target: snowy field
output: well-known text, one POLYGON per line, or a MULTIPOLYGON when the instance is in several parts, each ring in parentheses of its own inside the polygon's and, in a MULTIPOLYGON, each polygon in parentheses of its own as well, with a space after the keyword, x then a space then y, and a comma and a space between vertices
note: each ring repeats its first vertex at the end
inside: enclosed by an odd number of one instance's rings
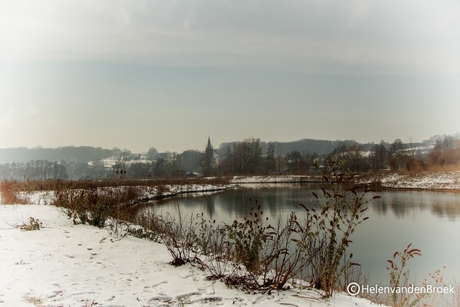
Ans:
POLYGON ((177 268, 167 264, 171 259, 164 245, 128 236, 120 239, 111 236, 107 230, 85 225, 75 225, 57 208, 52 206, 36 205, 0 205, 0 306, 185 306, 316 306, 320 307, 333 306, 377 306, 367 300, 340 294, 326 300, 321 298, 321 293, 313 290, 293 288, 287 291, 275 292, 268 294, 246 294, 238 290, 228 288, 219 281, 206 281, 206 273, 189 264, 177 268), (29 223, 30 216, 39 220, 42 225, 40 230, 27 231, 21 230, 19 226, 29 223))

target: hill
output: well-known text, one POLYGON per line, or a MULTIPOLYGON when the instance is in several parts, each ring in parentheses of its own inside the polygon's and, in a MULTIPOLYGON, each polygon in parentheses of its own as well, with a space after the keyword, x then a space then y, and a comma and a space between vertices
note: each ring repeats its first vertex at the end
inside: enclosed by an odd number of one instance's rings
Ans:
POLYGON ((22 163, 33 160, 38 160, 59 161, 64 160, 67 162, 89 162, 89 161, 105 159, 112 156, 120 155, 122 151, 118 148, 108 149, 104 149, 100 147, 82 146, 77 147, 71 146, 64 146, 66 147, 50 148, 35 147, 31 148, 22 147, 16 148, 0 148, 0 164, 17 162, 15 163, 22 163))

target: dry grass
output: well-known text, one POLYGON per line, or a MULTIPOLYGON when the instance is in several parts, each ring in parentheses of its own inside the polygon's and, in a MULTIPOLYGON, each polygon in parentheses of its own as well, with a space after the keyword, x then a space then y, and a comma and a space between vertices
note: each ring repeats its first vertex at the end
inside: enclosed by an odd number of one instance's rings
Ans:
POLYGON ((95 188, 121 186, 137 186, 154 187, 168 185, 180 185, 201 184, 222 185, 229 184, 230 179, 223 177, 213 177, 209 178, 177 178, 155 179, 112 179, 90 180, 45 180, 41 181, 37 180, 15 181, 3 181, 2 184, 6 183, 14 186, 17 191, 22 191, 29 192, 50 190, 63 189, 78 189, 95 188))
POLYGON ((23 197, 24 194, 40 191, 64 191, 70 189, 90 189, 116 187, 144 187, 157 188, 162 191, 166 192, 166 186, 175 185, 183 185, 183 186, 196 184, 201 185, 209 184, 219 186, 229 184, 230 179, 223 177, 214 177, 210 178, 178 178, 156 179, 141 180, 129 179, 114 179, 92 180, 63 180, 31 180, 21 181, 5 180, 0 182, 1 204, 26 204, 28 199, 23 197))
POLYGON ((19 182, 13 181, 3 181, 0 183, 1 199, 1 203, 4 204, 23 204, 27 203, 27 200, 20 195, 21 189, 21 185, 19 182))
POLYGON ((430 167, 426 172, 430 173, 449 172, 456 172, 460 171, 460 163, 456 163, 458 164, 439 166, 440 165, 430 167))

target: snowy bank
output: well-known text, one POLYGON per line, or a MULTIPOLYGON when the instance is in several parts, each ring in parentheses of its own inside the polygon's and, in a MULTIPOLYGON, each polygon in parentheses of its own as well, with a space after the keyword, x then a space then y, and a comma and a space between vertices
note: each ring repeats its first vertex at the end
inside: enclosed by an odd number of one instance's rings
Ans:
POLYGON ((188 195, 207 193, 214 192, 218 192, 230 189, 235 188, 234 184, 223 185, 203 184, 185 184, 181 185, 163 185, 153 188, 149 187, 145 187, 145 191, 138 199, 138 201, 148 201, 168 198, 173 197, 184 194, 190 194, 188 195))
MULTIPOLYGON (((366 175, 358 177, 358 183, 365 184, 377 185, 384 188, 403 189, 421 189, 444 190, 460 190, 460 171, 455 172, 429 173, 419 173, 415 174, 409 173, 388 173, 369 176, 366 175)), ((255 184, 297 183, 318 183, 323 182, 322 176, 284 175, 282 176, 234 176, 229 183, 236 184, 246 185, 255 184)))
POLYGON ((278 176, 234 176, 230 181, 230 183, 235 184, 244 184, 265 183, 310 183, 321 182, 323 181, 322 176, 318 176, 296 175, 280 175, 278 176))
POLYGON ((377 306, 367 300, 340 294, 326 300, 321 298, 321 293, 313 290, 293 289, 269 294, 246 294, 234 289, 228 289, 222 282, 206 280, 206 273, 188 264, 177 268, 167 264, 171 260, 165 246, 148 241, 127 236, 121 239, 110 236, 107 230, 85 225, 74 225, 57 207, 42 205, 0 205, 0 243, 2 248, 0 254, 0 306, 184 306, 239 306, 250 305, 267 307, 272 306, 311 306, 315 307, 338 306, 348 307, 355 306, 377 306), (23 231, 17 226, 29 223, 29 216, 39 220, 42 226, 41 230, 23 231))
POLYGON ((376 184, 384 188, 397 189, 421 189, 444 190, 460 190, 460 171, 455 172, 431 173, 419 173, 415 174, 407 173, 403 174, 399 173, 395 173, 379 175, 374 176, 370 178, 364 178, 360 180, 360 183, 371 184, 376 184))

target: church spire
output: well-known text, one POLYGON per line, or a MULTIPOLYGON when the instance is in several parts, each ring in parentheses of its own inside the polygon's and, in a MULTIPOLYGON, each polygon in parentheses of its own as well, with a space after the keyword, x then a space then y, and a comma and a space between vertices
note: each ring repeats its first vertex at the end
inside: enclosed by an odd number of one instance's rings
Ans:
POLYGON ((216 165, 214 155, 214 150, 211 143, 210 138, 208 135, 208 140, 207 145, 205 149, 203 163, 203 173, 206 177, 212 174, 213 169, 216 165))

